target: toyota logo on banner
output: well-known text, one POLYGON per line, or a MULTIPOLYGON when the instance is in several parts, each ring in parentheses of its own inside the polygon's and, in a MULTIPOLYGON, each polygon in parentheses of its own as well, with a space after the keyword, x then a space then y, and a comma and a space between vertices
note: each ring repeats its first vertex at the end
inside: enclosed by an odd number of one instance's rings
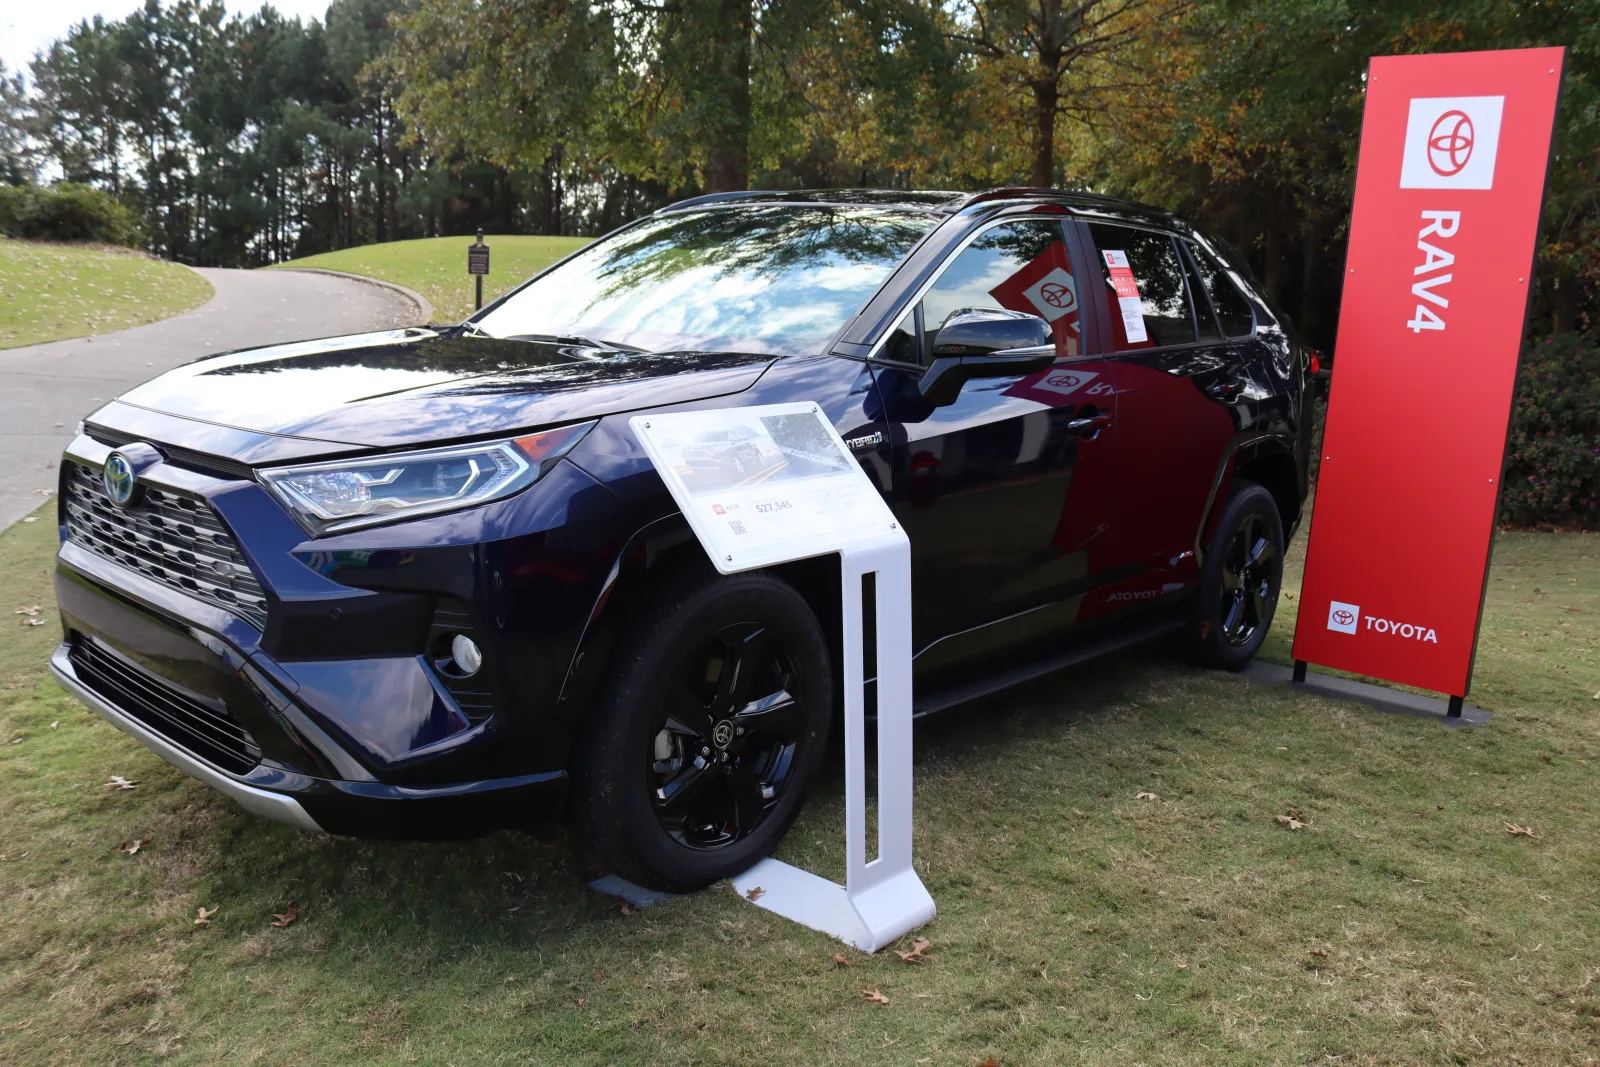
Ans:
POLYGON ((1399 187, 1422 189, 1468 189, 1487 190, 1492 188, 1504 100, 1503 96, 1472 97, 1422 97, 1410 99, 1399 187))

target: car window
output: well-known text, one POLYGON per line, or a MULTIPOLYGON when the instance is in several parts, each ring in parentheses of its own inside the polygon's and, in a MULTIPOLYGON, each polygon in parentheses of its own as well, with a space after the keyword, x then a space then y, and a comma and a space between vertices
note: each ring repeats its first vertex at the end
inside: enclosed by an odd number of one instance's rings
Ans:
POLYGON ((1195 313, 1198 338, 1201 342, 1220 340, 1223 335, 1220 329, 1205 287, 1196 271, 1196 267, 1192 255, 1185 254, 1181 256, 1183 263, 1188 290, 1195 313))
POLYGON ((1184 279, 1184 270, 1172 238, 1163 234, 1104 223, 1091 223, 1089 227, 1100 254, 1101 268, 1111 301, 1115 350, 1146 348, 1188 343, 1196 341, 1195 327, 1184 279))
POLYGON ((1077 355, 1082 350, 1077 286, 1060 222, 1035 219, 997 225, 984 230, 943 269, 918 306, 908 310, 887 339, 880 356, 905 362, 926 363, 939 329, 954 312, 972 308, 1004 309, 1037 315, 1051 322, 1059 356, 1077 355), (926 337, 921 354, 916 349, 915 315, 921 309, 926 337))
POLYGON ((576 336, 658 352, 690 350, 739 351, 781 355, 815 353, 866 302, 910 250, 938 221, 937 216, 913 211, 817 205, 757 205, 655 215, 589 247, 515 293, 474 322, 480 330, 494 337, 576 336))
POLYGON ((1254 316, 1252 306, 1228 275, 1205 250, 1189 242, 1188 246, 1206 292, 1209 294, 1223 332, 1228 337, 1248 336, 1254 332, 1254 316))

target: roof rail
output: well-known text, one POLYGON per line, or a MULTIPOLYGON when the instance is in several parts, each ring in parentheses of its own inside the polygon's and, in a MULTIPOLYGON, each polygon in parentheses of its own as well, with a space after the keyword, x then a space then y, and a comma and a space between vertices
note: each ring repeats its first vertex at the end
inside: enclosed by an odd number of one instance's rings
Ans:
POLYGON ((657 213, 668 213, 713 203, 756 197, 778 195, 780 190, 741 190, 709 194, 678 201, 659 209, 657 213))
POLYGON ((1008 187, 984 190, 971 194, 963 200, 954 205, 954 210, 959 211, 977 204, 996 200, 1038 198, 1059 198, 1063 196, 1072 195, 1066 191, 1033 187, 1008 187))

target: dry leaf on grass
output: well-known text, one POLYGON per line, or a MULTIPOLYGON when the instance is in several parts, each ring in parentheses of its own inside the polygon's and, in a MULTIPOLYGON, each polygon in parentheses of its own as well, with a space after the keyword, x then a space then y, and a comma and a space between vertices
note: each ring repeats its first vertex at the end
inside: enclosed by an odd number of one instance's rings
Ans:
POLYGON ((746 898, 753 902, 758 900, 765 894, 765 890, 761 887, 757 886, 749 890, 745 893, 746 898))
POLYGON ((274 927, 286 927, 291 925, 298 919, 295 901, 291 900, 287 905, 285 912, 280 914, 274 914, 273 919, 270 925, 274 927))
POLYGON ((842 966, 852 966, 853 962, 841 953, 836 953, 831 956, 832 961, 842 966))
POLYGON ((136 780, 129 780, 119 775, 111 775, 105 785, 106 788, 118 790, 131 790, 138 784, 136 780))
POLYGON ((46 625, 46 620, 34 618, 26 618, 22 620, 23 625, 31 627, 36 627, 46 625))
POLYGON ((198 926, 203 925, 208 925, 212 916, 220 910, 220 906, 208 909, 201 905, 197 911, 197 917, 194 921, 194 925, 198 926))
POLYGON ((29 616, 36 616, 40 614, 41 609, 40 605, 33 605, 16 609, 13 613, 15 614, 29 616))
POLYGON ((625 898, 619 897, 617 898, 620 914, 624 916, 631 916, 632 912, 628 902, 625 898))
POLYGON ((22 519, 22 523, 33 523, 37 521, 36 517, 30 516, 22 519))
POLYGON ((934 946, 929 939, 919 937, 914 940, 912 949, 908 951, 895 950, 895 954, 904 961, 910 963, 921 963, 933 960, 938 957, 927 954, 927 950, 934 946))
POLYGON ((1140 792, 1136 794, 1135 799, 1154 801, 1159 801, 1160 797, 1156 794, 1152 792, 1140 792))
POLYGON ((1309 825, 1309 819, 1299 808, 1289 808, 1286 814, 1275 816, 1275 821, 1293 831, 1302 829, 1309 825))
POLYGON ((1508 834, 1526 836, 1532 838, 1539 837, 1531 826, 1520 826, 1509 822, 1504 824, 1505 829, 1508 834))
POLYGON ((862 990, 862 994, 867 1002, 880 1005, 887 1005, 890 1003, 887 997, 883 995, 880 991, 876 989, 870 990, 862 990))
POLYGON ((989 1057, 981 1061, 972 1057, 972 1063, 979 1067, 1000 1067, 999 1061, 992 1057, 989 1057))
POLYGON ((1321 959, 1328 959, 1328 954, 1325 950, 1317 949, 1308 950, 1310 955, 1321 959))
POLYGON ((135 839, 130 842, 120 844, 111 851, 133 855, 140 851, 145 845, 149 844, 150 839, 135 839))

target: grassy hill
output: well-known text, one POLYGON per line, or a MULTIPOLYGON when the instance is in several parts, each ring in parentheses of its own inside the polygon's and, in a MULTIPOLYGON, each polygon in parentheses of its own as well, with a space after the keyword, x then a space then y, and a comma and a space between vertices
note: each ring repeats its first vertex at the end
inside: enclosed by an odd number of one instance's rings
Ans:
MULTIPOLYGON (((278 267, 313 267, 357 274, 399 284, 419 292, 434 305, 436 322, 456 322, 473 311, 473 280, 466 272, 466 247, 473 242, 471 237, 449 237, 402 241, 358 247, 288 261, 278 267)), ((491 235, 484 238, 491 247, 491 272, 484 280, 485 303, 588 242, 587 238, 510 235, 491 235)))
POLYGON ((188 268, 127 249, 47 243, 0 238, 0 349, 115 331, 148 323, 188 311, 211 299, 212 289, 208 282, 188 268))

